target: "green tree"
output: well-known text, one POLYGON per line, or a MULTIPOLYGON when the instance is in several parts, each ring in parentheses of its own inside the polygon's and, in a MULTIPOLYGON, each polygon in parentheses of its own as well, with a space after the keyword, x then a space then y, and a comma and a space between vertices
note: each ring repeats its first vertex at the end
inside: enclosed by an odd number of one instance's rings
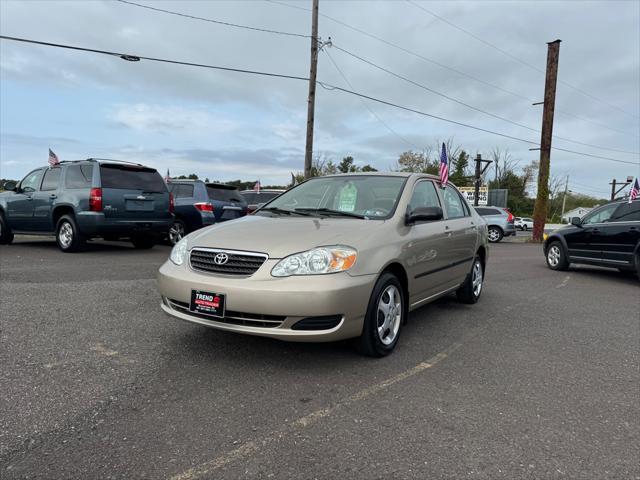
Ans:
POLYGON ((458 154, 457 158, 452 161, 453 165, 453 169, 448 179, 455 185, 459 187, 473 186, 473 175, 470 175, 468 171, 469 159, 469 155, 462 149, 458 154))
POLYGON ((354 158, 351 156, 346 156, 348 157, 344 157, 338 166, 338 170, 342 173, 347 173, 356 172, 358 171, 358 167, 354 164, 354 158))
POLYGON ((378 170, 369 164, 365 164, 360 170, 360 171, 365 172, 377 172, 378 170))
POLYGON ((403 172, 438 174, 439 170, 439 165, 437 162, 430 160, 427 153, 410 151, 405 151, 398 158, 396 170, 403 172))

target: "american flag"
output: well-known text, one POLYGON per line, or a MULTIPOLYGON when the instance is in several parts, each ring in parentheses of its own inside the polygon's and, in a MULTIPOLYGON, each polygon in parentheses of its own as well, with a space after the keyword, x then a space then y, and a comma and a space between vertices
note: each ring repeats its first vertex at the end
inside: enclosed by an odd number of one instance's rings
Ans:
POLYGON ((254 191, 258 193, 260 193, 261 184, 259 179, 255 184, 254 187, 254 191))
POLYGON ((440 178, 440 182, 443 189, 448 181, 449 172, 447 156, 445 143, 443 141, 442 148, 440 166, 439 172, 440 178))
POLYGON ((629 199, 629 203, 630 203, 638 197, 640 193, 640 186, 637 176, 634 183, 634 184, 630 192, 629 199))
POLYGON ((54 166, 59 164, 60 163, 59 159, 55 153, 49 148, 49 152, 48 163, 50 166, 54 166))

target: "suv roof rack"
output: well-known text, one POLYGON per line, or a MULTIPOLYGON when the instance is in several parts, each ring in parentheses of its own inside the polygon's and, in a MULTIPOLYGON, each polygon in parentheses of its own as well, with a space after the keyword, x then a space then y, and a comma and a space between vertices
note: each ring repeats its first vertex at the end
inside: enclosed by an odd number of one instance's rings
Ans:
POLYGON ((99 158, 91 157, 86 159, 86 161, 105 162, 121 163, 134 165, 141 166, 145 166, 139 163, 121 160, 113 159, 99 158))

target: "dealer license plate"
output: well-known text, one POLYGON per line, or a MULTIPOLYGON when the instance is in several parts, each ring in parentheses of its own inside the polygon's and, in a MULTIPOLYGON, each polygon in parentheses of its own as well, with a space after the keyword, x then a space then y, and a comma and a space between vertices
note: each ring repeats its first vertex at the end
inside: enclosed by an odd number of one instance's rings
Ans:
POLYGON ((191 294, 190 311, 195 313, 207 315, 215 317, 224 317, 225 311, 225 295, 223 294, 214 293, 197 290, 192 290, 191 294))

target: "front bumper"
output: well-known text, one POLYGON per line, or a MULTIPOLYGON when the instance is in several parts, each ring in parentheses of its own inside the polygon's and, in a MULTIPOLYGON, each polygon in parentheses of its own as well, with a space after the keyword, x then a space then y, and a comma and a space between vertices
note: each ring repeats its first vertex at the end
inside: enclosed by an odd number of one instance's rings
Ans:
POLYGON ((347 273, 279 278, 272 277, 269 273, 278 260, 269 259, 251 276, 238 277, 227 275, 216 275, 195 271, 187 265, 177 266, 168 260, 159 270, 158 287, 162 297, 161 307, 165 313, 183 320, 218 329, 291 341, 312 342, 326 342, 358 337, 361 333, 368 303, 377 275, 352 276, 347 273), (220 319, 193 314, 188 309, 192 289, 225 294, 227 312, 232 312, 233 318, 220 319), (300 319, 341 316, 337 325, 331 328, 316 330, 299 330, 292 328, 300 319), (263 326, 265 317, 270 326, 263 326), (239 317, 245 319, 241 325, 238 321, 239 317))

